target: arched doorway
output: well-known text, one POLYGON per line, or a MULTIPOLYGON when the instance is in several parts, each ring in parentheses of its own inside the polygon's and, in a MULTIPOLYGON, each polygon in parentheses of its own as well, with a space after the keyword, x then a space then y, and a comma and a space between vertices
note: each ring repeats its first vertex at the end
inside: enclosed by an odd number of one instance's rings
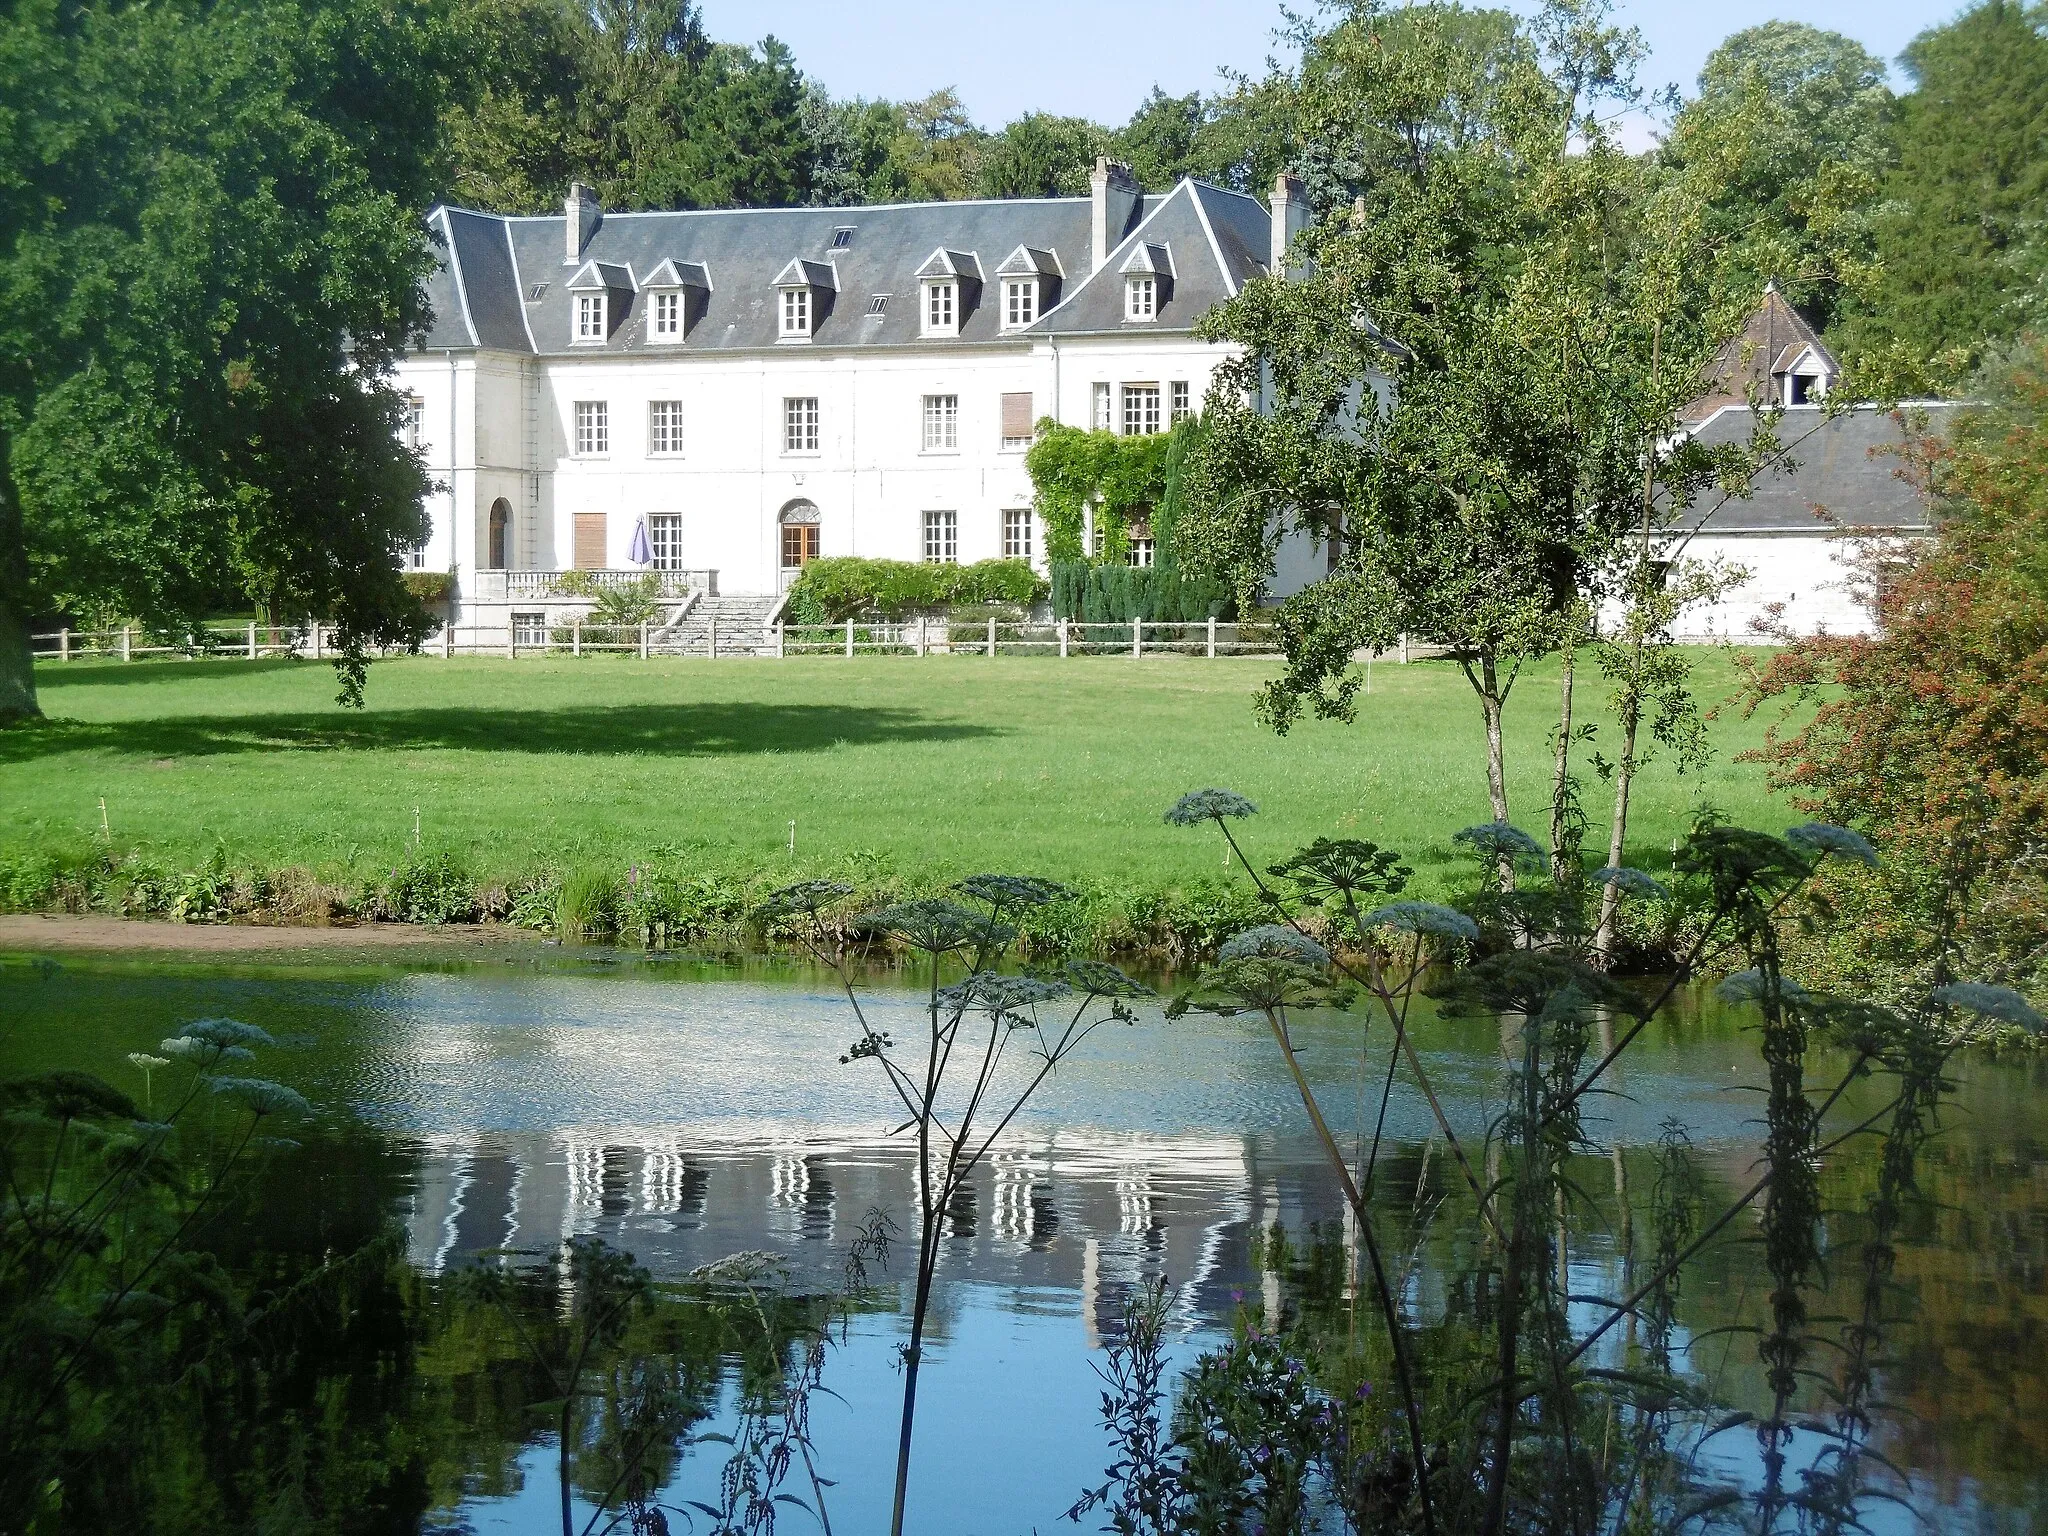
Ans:
POLYGON ((491 506, 488 520, 487 569, 502 570, 507 569, 511 516, 511 506, 505 498, 499 497, 491 506))
POLYGON ((820 513, 814 502, 800 497, 785 504, 779 513, 781 566, 786 578, 819 557, 820 513))

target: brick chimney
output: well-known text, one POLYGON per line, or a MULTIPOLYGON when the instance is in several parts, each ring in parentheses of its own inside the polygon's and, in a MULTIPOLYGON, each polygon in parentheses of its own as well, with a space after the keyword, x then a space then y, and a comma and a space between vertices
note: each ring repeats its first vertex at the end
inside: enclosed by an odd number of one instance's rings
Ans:
POLYGON ((596 192, 578 181, 571 185, 564 206, 566 241, 565 262, 573 264, 581 260, 590 238, 602 222, 602 212, 596 192))
POLYGON ((1282 172, 1276 178, 1271 195, 1271 225, 1269 271, 1277 276, 1284 271, 1285 255, 1295 237, 1309 222, 1310 211, 1304 183, 1292 173, 1282 172))
POLYGON ((1099 155, 1091 179, 1092 223, 1092 270, 1099 270, 1107 260, 1109 253, 1126 235, 1142 202, 1142 190, 1128 166, 1099 155))

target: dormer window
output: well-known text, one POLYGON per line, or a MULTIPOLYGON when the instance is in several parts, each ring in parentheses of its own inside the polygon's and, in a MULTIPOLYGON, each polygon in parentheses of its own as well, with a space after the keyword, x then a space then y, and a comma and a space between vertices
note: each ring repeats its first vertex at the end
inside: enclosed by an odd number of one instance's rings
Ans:
POLYGON ((924 337, 957 337, 977 301, 982 269, 976 253, 951 250, 940 247, 922 265, 916 273, 921 291, 920 330, 924 337))
POLYGON ((1144 323, 1154 321, 1170 293, 1173 271, 1170 249, 1164 244, 1145 243, 1137 246, 1123 264, 1121 270, 1125 280, 1125 322, 1144 323))
POLYGON ((1002 284, 1001 330, 1012 331, 1027 328, 1034 324, 1056 299, 1061 276, 1056 252, 1019 245, 999 266, 998 275, 1002 284))
POLYGON ((704 263, 663 259, 645 281, 644 286, 649 296, 647 338, 650 343, 673 345, 684 341, 694 320, 700 317, 711 290, 709 271, 704 263))
POLYGON ((571 341, 580 345, 601 345, 609 340, 616 321, 621 320, 629 311, 635 286, 631 271, 623 265, 592 260, 584 263, 568 284, 571 300, 571 341), (612 302, 614 298, 620 300, 616 308, 612 302))
POLYGON ((1034 277, 1026 279, 1006 279, 1004 283, 1004 299, 1003 324, 1005 329, 1019 329, 1033 324, 1037 318, 1038 280, 1034 277))
POLYGON ((811 295, 808 288, 785 288, 781 293, 780 323, 779 334, 783 339, 808 338, 811 333, 811 295))
POLYGON ((926 298, 924 330, 927 335, 957 335, 957 285, 951 281, 935 281, 925 284, 926 298))
POLYGON ((829 315, 838 283, 837 269, 830 263, 797 258, 790 261, 778 275, 774 285, 778 293, 776 304, 776 336, 778 341, 796 343, 810 341, 817 333, 818 326, 829 315))

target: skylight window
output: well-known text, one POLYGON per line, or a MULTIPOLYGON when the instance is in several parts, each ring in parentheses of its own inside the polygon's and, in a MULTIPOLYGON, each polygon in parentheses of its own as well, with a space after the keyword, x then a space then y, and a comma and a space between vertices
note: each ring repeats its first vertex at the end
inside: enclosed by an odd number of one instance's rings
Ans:
POLYGON ((831 242, 831 248, 836 250, 850 247, 855 228, 854 226, 842 226, 835 228, 831 242))
POLYGON ((888 305, 891 295, 882 293, 871 295, 866 313, 870 316, 881 316, 886 314, 888 305))

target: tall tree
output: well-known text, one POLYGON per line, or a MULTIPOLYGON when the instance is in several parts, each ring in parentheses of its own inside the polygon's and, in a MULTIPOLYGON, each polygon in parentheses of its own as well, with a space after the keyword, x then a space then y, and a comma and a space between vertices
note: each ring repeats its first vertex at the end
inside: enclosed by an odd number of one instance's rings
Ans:
POLYGON ((1182 482, 1188 503, 1179 534, 1185 564, 1254 586, 1269 576, 1279 535, 1298 528, 1339 543, 1332 574, 1282 605, 1279 621, 1289 669, 1261 695, 1264 714, 1283 730, 1304 710, 1348 719, 1360 684, 1351 656, 1405 633, 1448 647, 1470 679, 1485 727, 1488 798, 1495 820, 1509 818, 1502 711, 1528 657, 1577 644, 1587 607, 1619 563, 1642 564, 1641 540, 1630 540, 1727 464, 1708 462, 1674 430, 1715 343, 1736 318, 1709 305, 1714 246, 1704 207, 1718 188, 1696 176, 1663 178, 1619 146, 1602 108, 1625 95, 1638 40, 1606 26, 1601 4, 1551 3, 1528 26, 1442 4, 1391 10, 1363 2, 1305 52, 1300 76, 1304 136, 1333 147, 1332 164, 1357 190, 1355 206, 1307 235, 1294 281, 1258 280, 1204 323, 1208 334, 1242 344, 1208 398, 1208 431, 1182 482))
POLYGON ((1141 185, 1154 190, 1168 189, 1185 175, 1201 175, 1205 169, 1198 158, 1197 145, 1209 117, 1199 93, 1171 97, 1155 83, 1150 94, 1114 138, 1113 153, 1130 166, 1141 185))
POLYGON ((1893 103, 1882 62, 1850 38, 1797 22, 1773 21, 1735 33, 1710 55, 1699 79, 1699 93, 1678 113, 1660 154, 1673 170, 1705 164, 1724 189, 1709 212, 1712 229, 1724 252, 1715 269, 1738 302, 1748 302, 1770 280, 1824 326, 1832 320, 1846 296, 1871 281, 1871 214, 1892 152, 1890 125, 1893 103))
POLYGON ((1902 56, 1915 88, 1899 100, 1898 163, 1886 181, 1876 237, 1881 272, 1875 294, 1853 328, 1857 340, 1895 342, 1923 355, 1950 352, 1957 367, 1979 358, 1990 344, 2048 318, 2048 67, 2048 10, 2004 0, 1982 0, 1951 22, 1920 34, 1902 56))
POLYGON ((982 149, 979 167, 980 193, 989 198, 1014 198, 1087 195, 1093 161, 1110 144, 1110 131, 1088 120, 1045 113, 1027 113, 988 139, 982 149))
POLYGON ((347 692, 360 695, 364 646, 417 640, 427 621, 400 581, 395 551, 425 537, 423 468, 398 442, 399 402, 387 383, 388 367, 425 320, 422 282, 433 260, 418 213, 431 199, 449 36, 438 14, 413 0, 162 0, 149 4, 38 2, 0 12, 0 361, 0 717, 37 710, 26 628, 33 616, 89 599, 170 628, 198 619, 225 580, 287 615, 318 615, 339 625, 347 692))

